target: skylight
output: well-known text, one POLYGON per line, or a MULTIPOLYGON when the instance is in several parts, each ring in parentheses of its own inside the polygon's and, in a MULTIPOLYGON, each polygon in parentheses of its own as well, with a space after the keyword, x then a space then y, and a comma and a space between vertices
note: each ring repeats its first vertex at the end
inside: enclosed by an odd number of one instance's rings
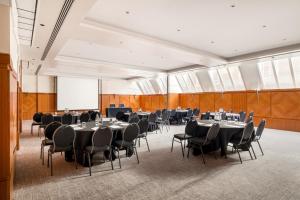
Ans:
POLYGON ((286 59, 274 60, 274 65, 277 77, 278 77, 278 83, 280 88, 290 88, 294 87, 293 80, 290 68, 289 61, 287 58, 286 59))
POLYGON ((275 78, 272 63, 271 61, 268 61, 264 62, 258 63, 258 68, 260 73, 261 79, 263 83, 264 89, 273 89, 277 87, 276 79, 275 78))
POLYGON ((223 88, 222 83, 218 74, 217 70, 213 69, 214 70, 209 70, 208 72, 215 89, 215 91, 223 91, 223 88))
POLYGON ((232 79, 234 86, 235 90, 245 90, 245 87, 243 79, 241 75, 240 68, 239 70, 239 65, 231 65, 229 66, 228 67, 228 71, 229 71, 232 78, 232 79))
POLYGON ((291 58, 293 72, 295 80, 295 83, 296 87, 300 87, 300 56, 296 57, 291 58))
POLYGON ((221 78, 224 88, 224 90, 231 91, 229 90, 233 90, 233 87, 230 75, 229 74, 226 67, 221 67, 223 68, 218 69, 219 74, 221 78))

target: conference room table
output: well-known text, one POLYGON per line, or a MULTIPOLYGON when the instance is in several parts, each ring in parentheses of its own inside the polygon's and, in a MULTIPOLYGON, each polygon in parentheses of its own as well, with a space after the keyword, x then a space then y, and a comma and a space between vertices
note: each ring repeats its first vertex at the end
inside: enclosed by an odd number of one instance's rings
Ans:
MULTIPOLYGON (((234 119, 239 120, 240 116, 240 114, 238 113, 226 113, 226 118, 229 119, 230 118, 234 120, 234 119)), ((213 119, 215 118, 216 112, 210 112, 210 118, 213 119)), ((206 113, 201 113, 201 119, 203 119, 203 117, 204 117, 206 113)))
MULTIPOLYGON (((136 112, 139 118, 142 119, 148 118, 150 116, 151 112, 145 112, 139 111, 141 112, 136 112)), ((126 121, 130 120, 129 119, 129 115, 130 117, 131 111, 130 113, 128 112, 123 114, 125 115, 127 120, 126 121)))
MULTIPOLYGON (((199 137, 205 137, 209 129, 212 125, 214 123, 219 123, 220 127, 220 130, 216 139, 209 144, 203 147, 203 151, 206 153, 214 151, 221 150, 221 156, 223 156, 227 157, 227 148, 228 144, 233 137, 240 137, 246 125, 244 122, 224 121, 204 120, 198 120, 198 130, 194 136, 199 137)), ((194 149, 194 155, 197 155, 201 152, 196 149, 194 149)))
MULTIPOLYGON (((129 124, 130 123, 117 121, 116 120, 115 118, 102 118, 103 122, 98 124, 98 126, 97 127, 95 122, 87 122, 84 127, 80 124, 77 124, 71 125, 74 129, 76 133, 75 145, 77 160, 78 163, 87 166, 87 162, 85 164, 83 158, 84 154, 83 153, 86 146, 92 145, 92 136, 95 131, 100 127, 108 127, 112 129, 113 133, 113 140, 117 139, 117 135, 122 133, 129 124)), ((85 161, 87 161, 88 160, 86 158, 85 161)))

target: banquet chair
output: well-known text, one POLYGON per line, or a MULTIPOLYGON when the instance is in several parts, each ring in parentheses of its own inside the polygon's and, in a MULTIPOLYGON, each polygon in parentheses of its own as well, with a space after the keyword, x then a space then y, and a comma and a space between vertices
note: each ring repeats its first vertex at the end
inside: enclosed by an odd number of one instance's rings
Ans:
POLYGON ((207 163, 206 162, 203 151, 203 146, 209 145, 211 142, 215 140, 218 135, 220 129, 220 125, 218 123, 214 123, 209 129, 207 133, 206 137, 194 137, 189 140, 190 142, 189 146, 188 147, 188 152, 187 156, 189 159, 190 148, 194 147, 195 148, 200 148, 203 164, 207 163))
POLYGON ((119 108, 124 108, 125 106, 125 104, 119 104, 119 108))
POLYGON ((125 121, 125 116, 124 112, 120 111, 116 113, 116 119, 119 121, 125 121))
POLYGON ((222 112, 221 114, 221 118, 222 120, 226 120, 227 118, 226 112, 222 112))
POLYGON ((81 124, 83 122, 88 122, 90 119, 90 114, 87 112, 83 112, 80 116, 80 120, 81 124))
POLYGON ((169 119, 170 115, 170 111, 166 110, 167 111, 162 112, 162 117, 157 119, 157 123, 160 127, 159 126, 160 130, 163 130, 163 127, 166 127, 167 132, 169 131, 170 127, 170 121, 169 119))
POLYGON ((110 107, 111 108, 115 108, 115 104, 110 104, 109 108, 110 107))
POLYGON ((116 140, 114 143, 114 147, 115 145, 118 154, 119 164, 119 165, 121 169, 120 151, 122 150, 126 150, 126 156, 128 156, 128 153, 129 149, 132 149, 136 156, 138 164, 139 164, 139 159, 137 150, 134 139, 135 140, 136 140, 139 133, 140 132, 138 124, 131 124, 127 126, 125 130, 122 134, 122 140, 116 140))
POLYGON ((242 160, 240 154, 239 149, 244 149, 246 145, 247 147, 247 149, 250 155, 251 159, 253 159, 252 155, 250 151, 250 146, 253 149, 251 142, 251 138, 253 135, 254 129, 254 125, 252 121, 248 123, 247 123, 245 128, 244 129, 241 137, 239 138, 233 138, 230 142, 234 146, 232 146, 237 152, 238 153, 241 164, 242 164, 242 160))
POLYGON ((150 152, 149 143, 148 145, 147 135, 148 131, 149 123, 147 119, 142 119, 138 122, 139 130, 140 130, 136 140, 135 141, 135 146, 138 140, 139 144, 139 148, 140 146, 140 141, 141 137, 143 139, 145 139, 147 146, 149 152, 150 152))
POLYGON ((61 123, 65 125, 69 125, 72 124, 73 120, 73 116, 69 113, 64 113, 66 114, 63 114, 62 118, 61 123))
POLYGON ((176 116, 176 110, 174 109, 172 109, 170 113, 169 118, 170 123, 171 123, 175 121, 178 123, 178 120, 176 116))
POLYGON ((129 121, 133 118, 139 118, 138 114, 135 112, 131 112, 128 118, 128 122, 129 121))
POLYGON ((149 116, 148 120, 149 124, 150 131, 153 132, 155 129, 157 134, 157 129, 159 129, 161 133, 161 130, 157 123, 158 118, 156 114, 155 113, 151 113, 149 116))
POLYGON ((193 110, 193 118, 198 118, 200 113, 200 109, 196 108, 193 110))
POLYGON ((31 135, 33 135, 33 127, 36 126, 40 126, 42 124, 41 119, 43 114, 40 112, 36 112, 38 113, 35 113, 33 117, 33 121, 31 125, 31 135))
POLYGON ((137 116, 130 118, 130 119, 128 123, 133 124, 134 123, 138 123, 140 120, 138 116, 137 116))
POLYGON ((91 121, 95 121, 97 117, 97 114, 99 118, 101 116, 100 112, 96 111, 93 111, 90 115, 90 119, 91 121))
POLYGON ((245 122, 246 118, 246 112, 242 111, 239 113, 240 115, 239 121, 241 122, 245 122))
POLYGON ((76 135, 74 130, 71 126, 67 125, 63 125, 58 128, 55 131, 52 138, 53 138, 53 144, 49 147, 48 154, 48 161, 47 165, 49 168, 49 164, 50 162, 51 176, 53 175, 53 168, 52 155, 55 153, 60 152, 73 151, 75 162, 75 166, 77 170, 77 163, 75 147, 75 141, 76 135))
MULTIPOLYGON (((255 133, 255 138, 254 136, 253 142, 257 142, 259 147, 262 154, 263 156, 264 154, 264 153, 261 146, 259 141, 261 138, 263 131, 265 127, 266 121, 265 119, 262 119, 260 123, 257 128, 256 132, 255 133)), ((252 147, 252 149, 255 157, 256 157, 255 153, 253 149, 252 147)))
POLYGON ((250 116, 246 119, 245 123, 247 124, 253 121, 253 117, 251 116, 250 116))
POLYGON ((187 113, 187 114, 183 119, 185 122, 186 123, 190 121, 192 119, 193 115, 193 112, 190 108, 187 113))
POLYGON ((100 128, 95 131, 92 136, 92 145, 88 146, 85 147, 84 152, 84 158, 87 157, 88 159, 89 169, 89 173, 91 177, 91 155, 94 154, 99 153, 103 153, 103 155, 105 160, 105 156, 104 153, 107 151, 109 151, 109 159, 111 163, 111 167, 113 171, 114 168, 112 158, 112 146, 111 146, 113 135, 112 131, 110 128, 106 127, 107 128, 100 128))
POLYGON ((202 118, 204 120, 209 120, 210 118, 210 112, 208 112, 210 111, 206 112, 202 118))
POLYGON ((180 134, 174 134, 172 141, 171 152, 173 151, 173 146, 174 142, 177 142, 181 144, 181 148, 183 157, 184 157, 185 147, 186 142, 185 141, 190 139, 194 137, 196 131, 198 126, 198 124, 196 120, 190 120, 187 124, 185 128, 185 132, 180 134), (182 143, 183 142, 185 143, 182 143))
POLYGON ((155 114, 156 114, 158 118, 161 118, 162 116, 162 111, 160 110, 156 110, 155 114))
POLYGON ((59 122, 54 121, 47 125, 44 131, 45 138, 42 140, 41 144, 40 157, 42 160, 42 165, 44 165, 44 150, 45 146, 48 146, 53 145, 53 141, 52 138, 54 133, 56 129, 60 127, 62 124, 59 122))
POLYGON ((41 129, 45 129, 47 125, 54 121, 54 118, 52 114, 48 113, 47 114, 43 114, 41 118, 41 122, 42 122, 40 126, 39 124, 38 135, 38 136, 42 137, 40 136, 41 132, 41 129))

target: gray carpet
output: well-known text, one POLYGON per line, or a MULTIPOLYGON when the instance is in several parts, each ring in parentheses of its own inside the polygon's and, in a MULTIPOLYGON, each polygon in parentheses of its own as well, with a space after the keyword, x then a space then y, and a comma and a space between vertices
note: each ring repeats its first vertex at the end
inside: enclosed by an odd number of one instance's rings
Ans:
POLYGON ((50 177, 50 172, 46 165, 42 166, 39 158, 40 140, 37 136, 37 130, 34 137, 29 135, 29 123, 26 121, 20 143, 21 149, 17 154, 14 199, 65 199, 124 199, 128 200, 139 199, 201 199, 212 200, 229 199, 234 200, 249 199, 296 199, 300 200, 300 133, 266 129, 263 135, 261 143, 265 152, 265 156, 261 156, 258 146, 253 144, 258 156, 257 160, 251 160, 247 152, 241 153, 244 163, 240 164, 237 154, 230 154, 228 159, 220 158, 215 160, 213 155, 206 155, 207 163, 204 167, 200 156, 182 159, 180 145, 175 143, 174 152, 170 153, 172 134, 184 131, 184 126, 171 126, 172 131, 149 135, 149 143, 151 151, 149 153, 143 140, 139 149, 140 164, 138 165, 135 157, 127 158, 122 158, 122 169, 118 169, 118 162, 114 162, 116 169, 111 172, 109 162, 92 167, 93 172, 92 176, 88 176, 88 168, 80 167, 76 170, 74 164, 65 162, 63 157, 59 154, 54 156, 54 176, 50 177))

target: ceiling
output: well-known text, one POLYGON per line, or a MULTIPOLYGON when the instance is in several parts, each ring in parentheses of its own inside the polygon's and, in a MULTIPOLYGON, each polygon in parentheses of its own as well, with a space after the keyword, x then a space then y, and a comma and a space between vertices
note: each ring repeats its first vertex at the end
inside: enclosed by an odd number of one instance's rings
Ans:
MULTIPOLYGON (((225 64, 233 58, 271 49, 279 48, 294 45, 294 48, 300 48, 300 21, 295 19, 300 19, 300 0, 253 0, 249 1, 227 0, 190 0, 186 1, 174 0, 96 0, 74 1, 53 43, 46 53, 45 59, 41 59, 49 42, 52 32, 65 1, 44 0, 38 1, 32 45, 21 45, 21 54, 25 73, 35 73, 40 65, 39 74, 52 75, 67 75, 105 77, 128 79, 138 77, 148 77, 157 76, 166 72, 190 66, 209 67, 225 64)), ((31 2, 29 6, 36 0, 26 0, 31 2)))

